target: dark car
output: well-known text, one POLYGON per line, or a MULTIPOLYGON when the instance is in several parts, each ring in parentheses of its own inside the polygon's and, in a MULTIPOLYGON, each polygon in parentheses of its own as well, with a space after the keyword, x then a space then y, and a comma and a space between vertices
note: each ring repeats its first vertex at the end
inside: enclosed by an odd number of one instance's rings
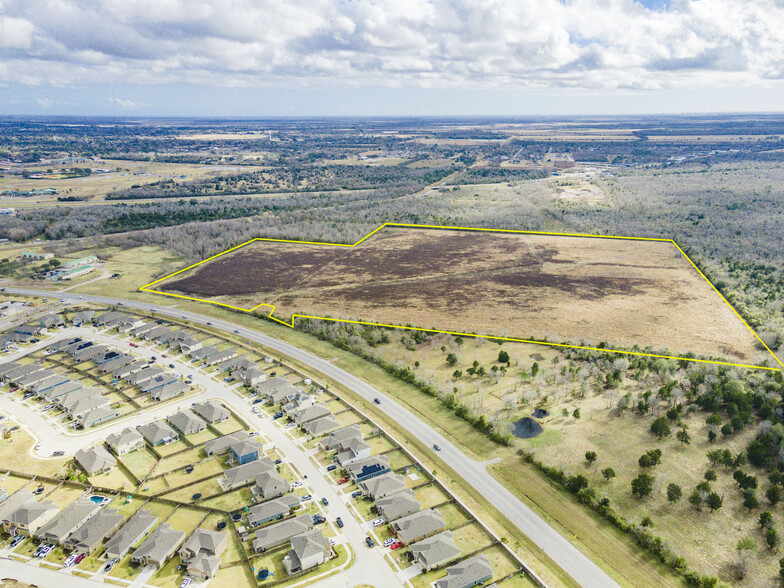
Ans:
POLYGON ((326 497, 322 497, 321 501, 324 506, 328 506, 329 504, 328 499, 326 497))
POLYGON ((381 400, 378 398, 374 398, 374 403, 378 405, 382 404, 381 403, 381 400))
POLYGON ((356 498, 362 495, 362 491, 360 490, 354 491, 351 495, 352 498, 356 498))
POLYGON ((337 516, 336 520, 336 524, 337 524, 339 528, 343 528, 344 524, 341 518, 337 516))
POLYGON ((368 546, 372 548, 373 547, 376 545, 371 537, 366 537, 366 542, 368 546))
POLYGON ((283 416, 283 412, 279 411, 279 412, 274 413, 273 418, 272 416, 273 420, 275 420, 280 418, 283 416))
POLYGON ((275 466, 283 463, 283 460, 280 458, 279 458, 274 461, 275 466))
POLYGON ((327 471, 329 472, 333 471, 337 469, 337 465, 333 464, 327 467, 327 471))
POLYGON ((313 515, 312 519, 314 524, 322 524, 326 522, 326 518, 322 515, 313 515))

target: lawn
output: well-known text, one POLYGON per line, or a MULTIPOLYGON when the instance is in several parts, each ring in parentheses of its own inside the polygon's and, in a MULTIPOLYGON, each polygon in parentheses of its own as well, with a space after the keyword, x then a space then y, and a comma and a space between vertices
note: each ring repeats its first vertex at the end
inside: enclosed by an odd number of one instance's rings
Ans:
POLYGON ((183 506, 179 506, 166 521, 172 528, 189 533, 198 526, 207 513, 203 511, 183 506))
POLYGON ((194 464, 204 459, 203 451, 199 448, 194 448, 169 457, 162 458, 156 470, 156 475, 166 473, 188 465, 194 464))
POLYGON ((226 421, 218 423, 213 424, 214 428, 224 435, 243 429, 242 425, 237 420, 236 418, 232 416, 226 421))
POLYGON ((228 567, 220 568, 215 578, 212 582, 212 586, 239 588, 243 586, 253 586, 257 584, 255 580, 245 563, 228 567))
POLYGON ((29 451, 36 441, 22 428, 13 432, 9 439, 0 439, 0 469, 7 470, 15 470, 31 474, 36 473, 42 475, 54 477, 63 470, 63 466, 68 462, 70 458, 39 460, 32 456, 29 451))
POLYGON ((336 420, 337 420, 341 428, 354 424, 363 422, 363 418, 354 411, 348 411, 340 414, 336 416, 336 420))
POLYGON ((122 471, 120 468, 116 467, 108 473, 95 475, 88 478, 89 483, 93 485, 106 487, 126 491, 131 491, 135 490, 136 486, 122 471))
POLYGON ((156 451, 163 457, 171 456, 174 453, 188 449, 190 446, 181 439, 175 442, 169 444, 156 446, 156 451))
POLYGON ((128 554, 120 560, 109 574, 109 576, 121 579, 134 580, 142 570, 144 566, 132 564, 130 560, 130 554, 128 554))
POLYGON ((128 500, 126 495, 122 494, 112 500, 105 508, 109 509, 113 509, 124 516, 128 519, 140 508, 143 503, 142 499, 134 499, 128 500))
POLYGON ((230 517, 226 515, 212 513, 201 526, 202 529, 216 530, 218 522, 226 522, 227 526, 222 530, 228 535, 228 543, 227 548, 221 558, 221 565, 225 565, 243 560, 244 556, 242 551, 241 542, 230 522, 230 517))
POLYGON ((46 496, 45 499, 53 502, 58 505, 61 509, 72 503, 84 493, 84 489, 65 486, 62 486, 46 496))
POLYGON ((493 578, 501 578, 510 574, 519 569, 519 566, 503 548, 499 546, 494 546, 489 549, 481 553, 488 559, 493 570, 493 578))
POLYGON ((196 434, 190 435, 187 437, 188 441, 194 445, 198 445, 206 442, 217 437, 217 436, 208 429, 207 429, 196 434))
POLYGON ((225 511, 232 511, 253 504, 253 494, 249 488, 242 488, 224 495, 206 500, 201 504, 206 507, 213 508, 225 511))
POLYGON ((7 473, 0 477, 0 486, 10 495, 17 490, 29 483, 29 479, 16 476, 7 473))
POLYGON ((456 544, 462 551, 464 555, 466 555, 491 544, 493 540, 481 527, 478 523, 473 523, 452 531, 454 534, 454 540, 456 544))
POLYGON ((199 493, 203 496, 211 496, 220 493, 222 490, 219 485, 216 478, 214 479, 204 480, 187 487, 179 489, 165 495, 166 498, 182 502, 189 503, 193 501, 192 495, 199 493))
POLYGON ((371 449, 371 453, 374 455, 388 451, 397 447, 389 438, 384 435, 379 435, 365 441, 370 445, 371 449))
POLYGON ((128 470, 132 472, 135 476, 141 480, 148 474, 156 463, 158 459, 147 447, 139 450, 128 453, 121 456, 119 458, 128 470))
POLYGON ((148 582, 153 585, 163 588, 175 588, 179 586, 185 576, 185 568, 178 571, 177 568, 180 564, 179 557, 176 553, 148 582))
POLYGON ((471 520, 471 519, 455 502, 441 506, 438 510, 444 518, 448 529, 450 529, 456 526, 471 520))
POLYGON ((352 499, 352 503, 364 521, 368 521, 378 516, 371 512, 371 508, 374 506, 374 502, 365 500, 361 496, 355 499, 352 499))
POLYGON ((424 509, 438 505, 449 499, 448 495, 435 483, 417 489, 414 491, 414 495, 424 509))
POLYGON ((397 470, 406 466, 412 465, 412 460, 401 449, 397 449, 385 454, 390 460, 390 466, 392 470, 397 470))

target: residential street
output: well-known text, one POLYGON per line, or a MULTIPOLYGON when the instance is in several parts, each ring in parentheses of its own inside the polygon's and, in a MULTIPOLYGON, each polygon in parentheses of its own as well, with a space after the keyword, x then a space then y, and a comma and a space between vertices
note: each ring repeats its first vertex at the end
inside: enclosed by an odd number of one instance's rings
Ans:
MULTIPOLYGON (((446 439, 406 409, 361 379, 304 350, 269 336, 229 322, 182 310, 156 306, 146 303, 95 296, 11 288, 6 288, 7 293, 24 294, 38 296, 60 296, 71 302, 82 301, 107 304, 123 303, 126 307, 150 311, 154 308, 160 316, 186 316, 188 320, 202 324, 209 322, 215 327, 231 332, 235 330, 241 336, 291 357, 326 375, 371 402, 376 398, 382 399, 379 408, 427 445, 437 444, 442 448, 438 455, 470 485, 489 500, 511 521, 527 535, 560 566, 583 586, 601 588, 617 585, 609 576, 487 472, 483 463, 471 459, 446 439)), ((108 427, 102 427, 81 436, 72 443, 67 437, 68 449, 84 446, 86 438, 101 439, 115 427, 123 427, 123 420, 117 420, 108 427)), ((233 393, 225 392, 217 396, 233 406, 245 402, 233 393)), ((159 410, 163 415, 172 410, 170 405, 150 412, 145 421, 159 410)), ((216 393, 209 390, 203 396, 216 398, 216 393)), ((58 436, 59 449, 63 449, 64 438, 58 436)), ((192 396, 188 400, 194 402, 202 396, 192 396)), ((380 568, 373 571, 376 578, 380 568)))

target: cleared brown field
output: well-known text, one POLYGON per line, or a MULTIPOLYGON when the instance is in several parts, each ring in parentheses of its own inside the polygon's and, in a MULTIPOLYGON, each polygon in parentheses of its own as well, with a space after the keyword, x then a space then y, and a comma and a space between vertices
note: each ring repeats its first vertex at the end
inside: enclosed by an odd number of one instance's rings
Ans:
POLYGON ((531 338, 595 345, 603 341, 615 346, 666 349, 678 356, 689 352, 756 364, 766 356, 755 347, 755 336, 670 242, 446 230, 410 229, 386 227, 356 247, 345 247, 257 241, 160 284, 155 288, 249 308, 265 303, 275 306, 274 316, 288 319, 293 313, 508 337, 531 338))

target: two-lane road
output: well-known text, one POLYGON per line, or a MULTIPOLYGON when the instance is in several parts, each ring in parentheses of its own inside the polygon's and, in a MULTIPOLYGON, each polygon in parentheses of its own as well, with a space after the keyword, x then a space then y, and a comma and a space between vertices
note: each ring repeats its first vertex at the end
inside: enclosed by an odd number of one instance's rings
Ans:
POLYGON ((70 302, 80 301, 115 305, 120 303, 129 308, 147 311, 155 310, 158 314, 186 318, 194 323, 205 324, 209 321, 212 326, 229 332, 236 331, 240 336, 291 357, 300 362, 338 382, 356 394, 371 402, 378 397, 382 403, 377 407, 395 420, 420 441, 430 446, 437 443, 441 448, 438 457, 445 461, 468 484, 485 497, 506 517, 535 543, 558 565, 583 586, 601 588, 617 585, 609 576, 487 472, 484 464, 473 460, 419 418, 366 382, 321 358, 285 342, 236 324, 180 309, 163 307, 141 302, 97 296, 13 288, 5 288, 8 293, 38 296, 59 296, 70 302))

